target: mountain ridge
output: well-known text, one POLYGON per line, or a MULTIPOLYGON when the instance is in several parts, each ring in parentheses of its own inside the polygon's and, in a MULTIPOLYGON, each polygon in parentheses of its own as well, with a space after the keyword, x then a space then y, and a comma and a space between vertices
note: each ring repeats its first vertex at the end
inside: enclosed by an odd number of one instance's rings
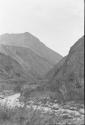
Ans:
POLYGON ((41 56, 45 57, 46 53, 49 53, 49 58, 53 58, 50 60, 53 62, 52 60, 53 60, 55 57, 56 61, 54 64, 58 63, 57 62, 57 59, 59 58, 59 61, 61 59, 60 56, 62 56, 58 53, 52 50, 50 52, 50 49, 36 37, 33 35, 27 32, 23 33, 21 33, 15 34, 17 33, 13 34, 6 34, 0 35, 0 43, 6 44, 7 42, 8 45, 19 46, 20 48, 20 46, 29 48, 30 46, 33 51, 34 51, 35 48, 38 55, 40 52, 41 55, 39 56, 43 55, 41 56), (53 56, 50 56, 50 53, 53 53, 53 56), (44 46, 44 51, 42 49, 44 46), (60 57, 57 57, 56 54, 59 56, 60 57), (47 52, 44 52, 45 50, 47 52), (54 55, 54 58, 53 57, 54 55))
POLYGON ((63 57, 59 54, 50 49, 37 38, 31 34, 27 32, 26 33, 10 34, 4 34, 0 36, 0 48, 1 52, 2 52, 9 55, 15 59, 19 62, 20 62, 23 67, 25 67, 26 71, 28 69, 27 73, 28 72, 32 72, 35 76, 36 74, 36 77, 44 77, 45 74, 63 57))
POLYGON ((61 64, 58 63, 58 68, 57 65, 52 69, 48 75, 48 80, 49 78, 47 88, 48 88, 52 91, 54 92, 54 91, 59 93, 61 97, 61 99, 68 100, 84 100, 84 36, 79 39, 78 40, 70 49, 69 53, 68 54, 65 58, 65 60, 64 57, 61 61, 60 60, 61 64), (64 59, 64 61, 62 61, 63 59, 64 59), (53 74, 50 73, 54 72, 53 73, 53 74), (51 75, 51 80, 50 78, 51 75))

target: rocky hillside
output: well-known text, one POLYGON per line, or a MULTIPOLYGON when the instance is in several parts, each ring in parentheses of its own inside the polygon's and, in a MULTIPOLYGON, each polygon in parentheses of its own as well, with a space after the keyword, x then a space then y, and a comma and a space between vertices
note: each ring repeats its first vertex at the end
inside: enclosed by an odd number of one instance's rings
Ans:
POLYGON ((15 60, 9 56, 2 53, 0 53, 0 91, 2 91, 4 89, 12 89, 20 84, 21 85, 27 83, 32 83, 36 81, 34 77, 33 77, 31 73, 29 73, 27 74, 22 66, 15 60))
POLYGON ((64 57, 51 69, 45 76, 45 77, 47 80, 51 80, 52 81, 55 76, 60 69, 63 65, 66 59, 66 57, 64 57))
POLYGON ((61 60, 62 56, 59 54, 53 51, 47 47, 42 43, 41 43, 39 39, 29 33, 25 32, 27 33, 13 34, 4 34, 0 36, 0 46, 1 44, 0 48, 1 52, 3 52, 8 55, 9 55, 13 58, 17 60, 25 69, 28 72, 30 72, 35 76, 39 78, 40 78, 46 74, 53 66, 61 60))
POLYGON ((65 58, 61 60, 59 64, 54 67, 48 74, 48 78, 49 80, 48 84, 48 88, 50 88, 50 90, 54 92, 54 91, 59 93, 61 98, 62 97, 65 100, 83 100, 84 94, 84 37, 83 37, 79 39, 70 49, 69 53, 65 58))

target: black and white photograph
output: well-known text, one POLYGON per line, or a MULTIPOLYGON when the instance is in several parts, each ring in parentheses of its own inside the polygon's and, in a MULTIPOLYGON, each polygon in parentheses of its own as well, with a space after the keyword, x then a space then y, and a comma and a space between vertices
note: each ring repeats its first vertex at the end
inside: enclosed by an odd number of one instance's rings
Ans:
POLYGON ((85 5, 84 0, 0 0, 0 125, 85 125, 84 120, 85 114, 84 109, 84 16, 84 9, 85 5))

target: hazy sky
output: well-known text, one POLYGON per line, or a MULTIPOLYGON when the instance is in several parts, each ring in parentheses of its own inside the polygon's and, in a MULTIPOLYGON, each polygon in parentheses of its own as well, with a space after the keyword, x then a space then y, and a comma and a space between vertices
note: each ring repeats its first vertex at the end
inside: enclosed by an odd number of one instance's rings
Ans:
POLYGON ((5 33, 12 33, 29 32, 35 35, 36 36, 44 43, 49 47, 63 55, 63 56, 67 54, 70 47, 71 46, 84 34, 84 0, 0 0, 0 34, 5 33))

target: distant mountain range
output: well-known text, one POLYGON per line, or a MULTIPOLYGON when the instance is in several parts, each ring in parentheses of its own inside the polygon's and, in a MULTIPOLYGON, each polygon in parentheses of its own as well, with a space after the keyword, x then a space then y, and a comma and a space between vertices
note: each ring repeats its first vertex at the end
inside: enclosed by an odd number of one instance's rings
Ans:
POLYGON ((48 84, 46 84, 47 88, 51 89, 49 90, 56 93, 57 93, 56 96, 59 95, 59 98, 61 98, 61 100, 83 100, 84 98, 84 37, 83 37, 79 39, 71 48, 68 55, 61 60, 57 65, 55 65, 53 69, 47 73, 46 77, 48 80, 48 84))
POLYGON ((47 47, 42 43, 41 42, 40 40, 31 34, 27 32, 26 33, 14 34, 4 34, 0 36, 0 51, 7 55, 8 55, 14 59, 24 68, 27 73, 31 73, 34 77, 38 78, 42 78, 52 67, 62 59, 62 56, 59 54, 55 52, 47 47))

